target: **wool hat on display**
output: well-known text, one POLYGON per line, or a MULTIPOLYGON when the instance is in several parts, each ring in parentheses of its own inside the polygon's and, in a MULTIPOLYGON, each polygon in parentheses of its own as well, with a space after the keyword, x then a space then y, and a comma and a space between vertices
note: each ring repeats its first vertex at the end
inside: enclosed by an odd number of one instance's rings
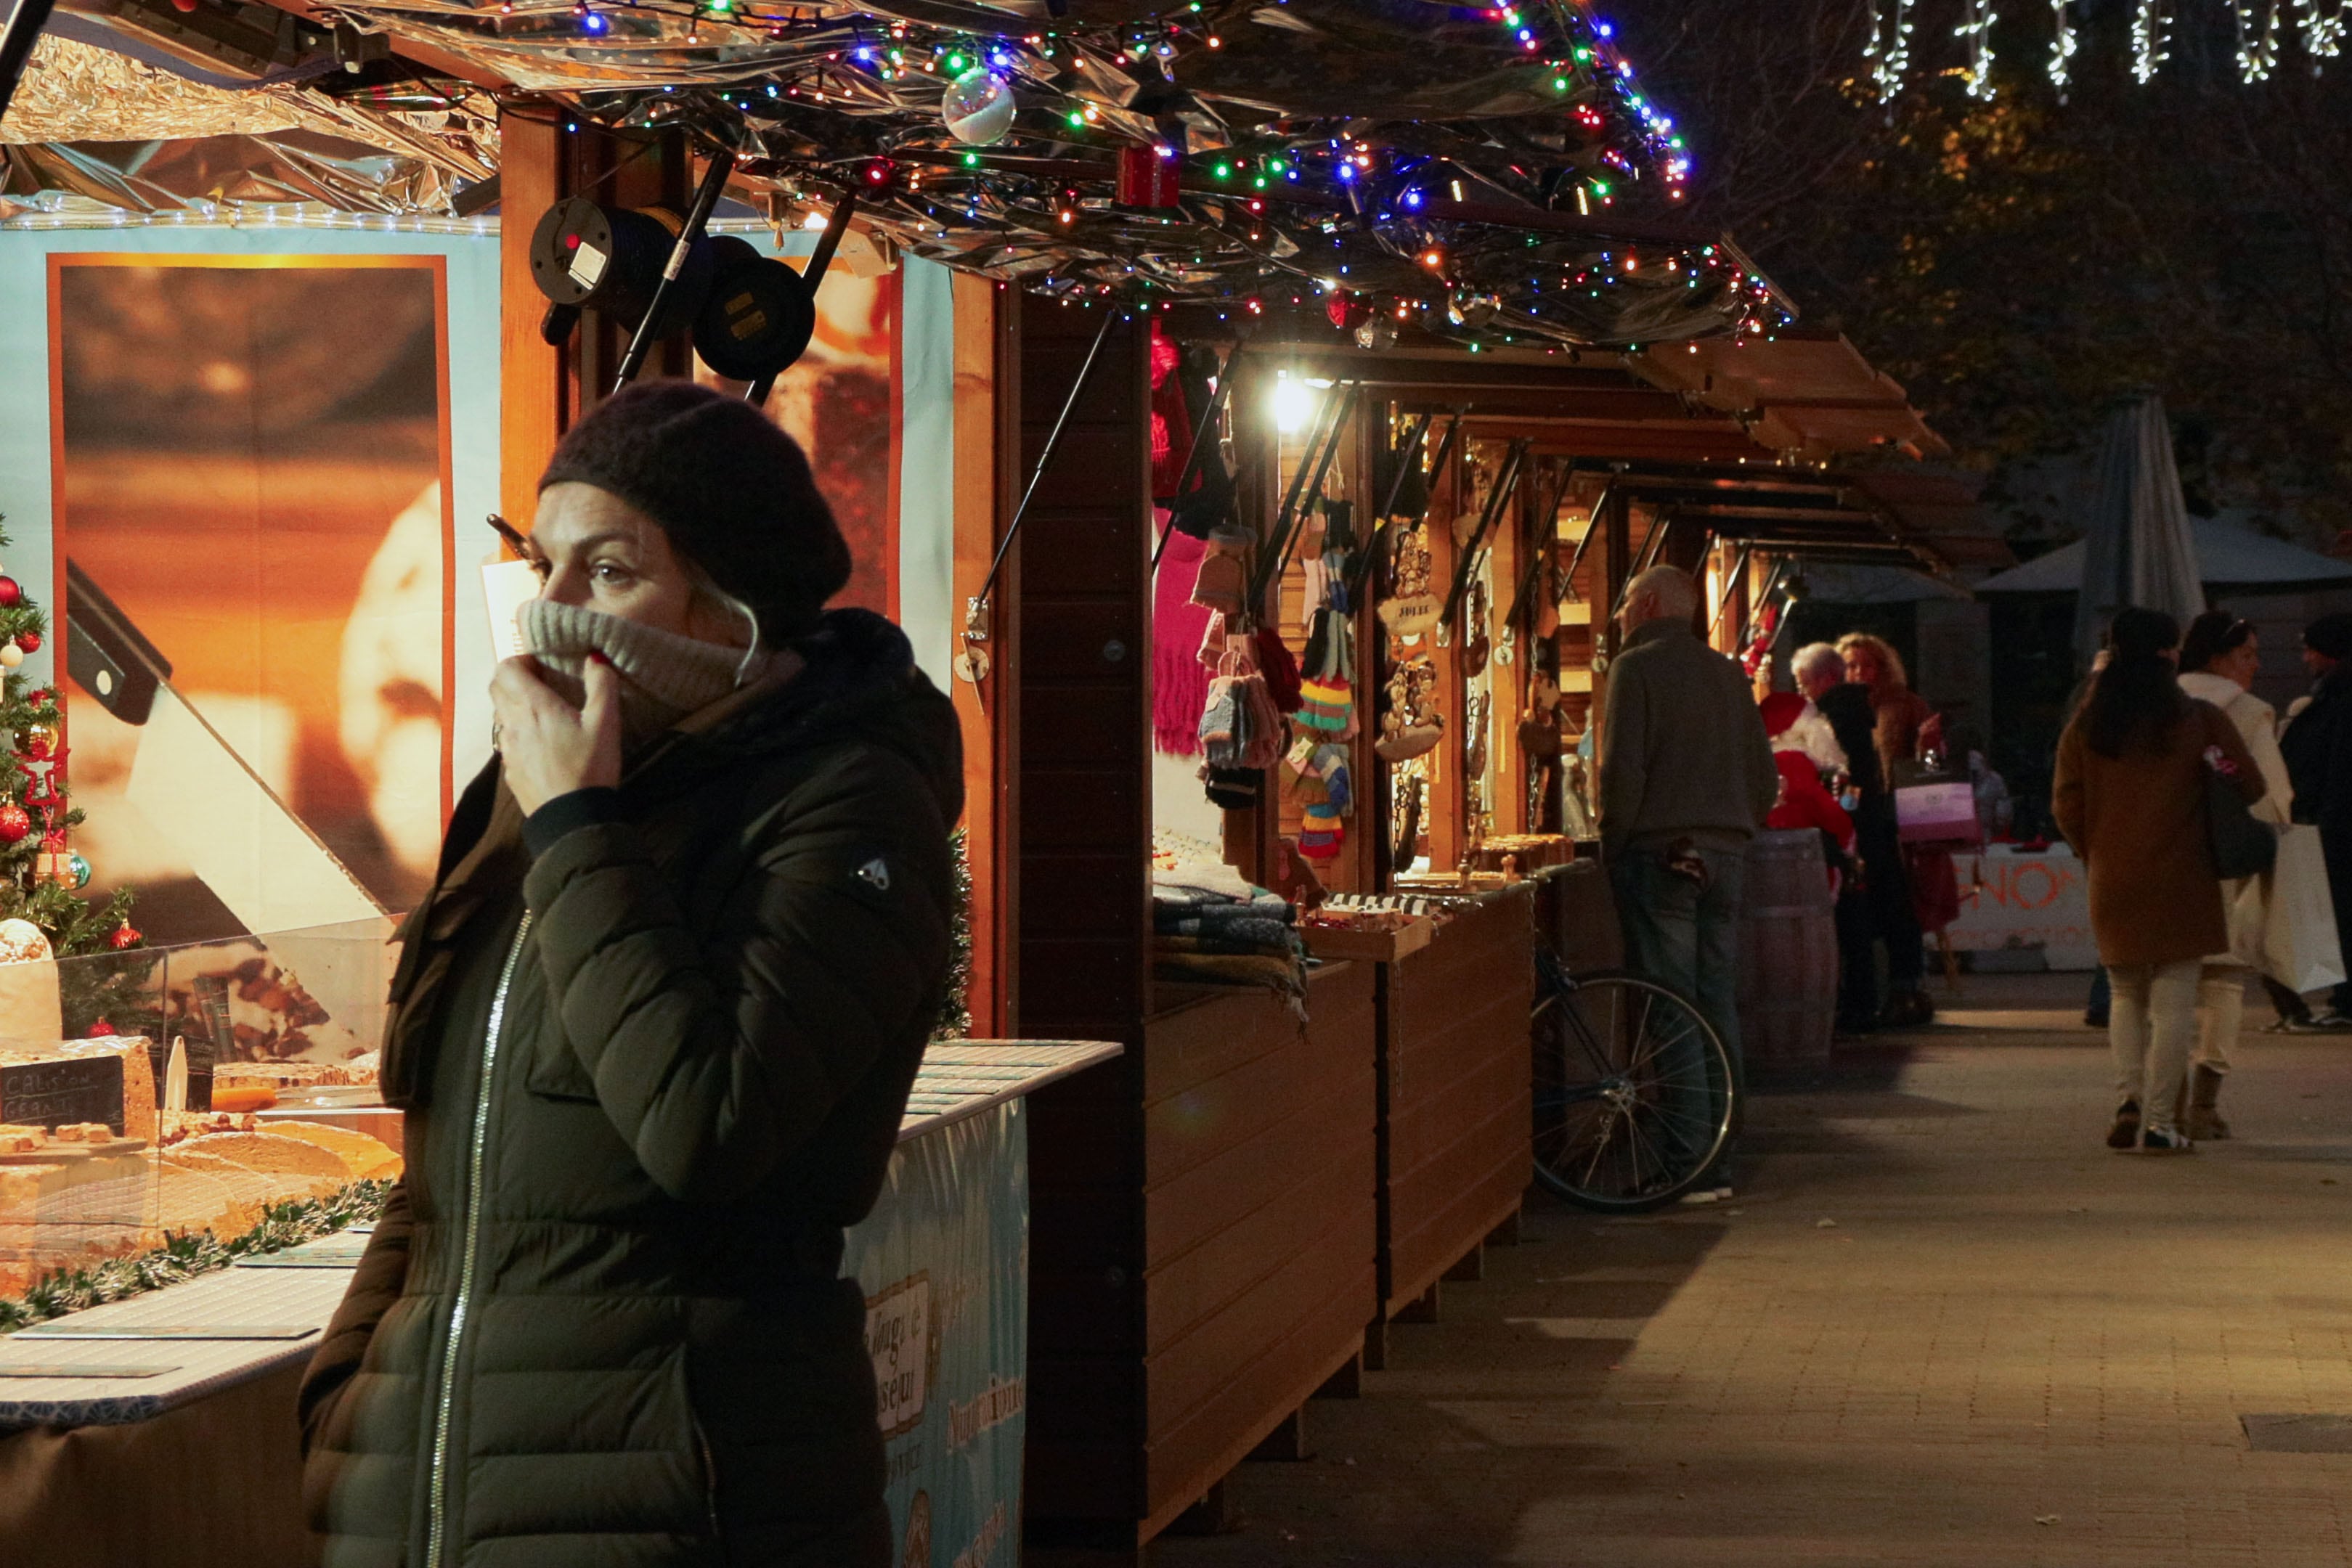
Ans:
POLYGON ((591 411, 565 434, 540 481, 540 489, 566 481, 589 484, 625 499, 659 525, 672 546, 722 591, 750 606, 768 643, 785 643, 814 632, 825 604, 849 581, 853 559, 800 446, 755 407, 688 381, 656 380, 632 383, 591 411))

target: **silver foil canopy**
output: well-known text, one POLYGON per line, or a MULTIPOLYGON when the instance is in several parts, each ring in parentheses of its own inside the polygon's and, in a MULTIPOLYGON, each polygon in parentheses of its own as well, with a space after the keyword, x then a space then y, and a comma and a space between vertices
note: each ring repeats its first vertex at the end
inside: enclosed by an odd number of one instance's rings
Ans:
POLYGON ((212 212, 222 205, 310 204, 351 213, 404 215, 446 214, 455 184, 487 178, 495 168, 495 133, 487 94, 382 109, 289 85, 237 89, 198 82, 105 49, 47 36, 40 41, 0 131, 0 201, 20 207, 43 195, 76 198, 127 213, 212 212))
MULTIPOLYGON (((1056 19, 1041 1, 908 0, 860 7, 740 0, 357 0, 333 11, 342 24, 504 79, 578 123, 685 130, 699 142, 739 150, 738 190, 772 197, 779 211, 828 207, 855 189, 861 218, 911 254, 1054 293, 1116 296, 1145 306, 1202 300, 1248 311, 1323 307, 1343 330, 1374 315, 1464 341, 1612 346, 1772 329, 1791 312, 1731 246, 1676 221, 1691 165, 1671 119, 1644 95, 1603 19, 1569 0, 1472 6, 1409 0, 1084 0, 1056 19), (1010 130, 985 147, 959 141, 941 114, 951 84, 979 68, 998 77, 1017 105, 1010 130)), ((436 210, 449 182, 489 172, 488 106, 453 82, 436 124, 418 121, 414 101, 387 106, 292 83, 261 89, 288 123, 267 131, 226 127, 261 156, 253 181, 368 212, 436 210), (285 140, 298 130, 340 138, 390 156, 382 165, 285 140)), ((99 199, 154 202, 175 191, 236 189, 213 154, 165 177, 161 151, 140 153, 136 172, 85 131, 11 162, 8 189, 64 181, 99 199)), ((236 115, 227 106, 189 97, 190 123, 236 115)), ((73 127, 77 118, 52 106, 35 126, 73 127)))

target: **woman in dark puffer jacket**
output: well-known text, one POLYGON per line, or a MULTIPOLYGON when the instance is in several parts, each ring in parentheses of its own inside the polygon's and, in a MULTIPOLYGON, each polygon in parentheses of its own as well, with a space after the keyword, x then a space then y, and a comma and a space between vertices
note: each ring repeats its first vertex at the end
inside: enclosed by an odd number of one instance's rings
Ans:
POLYGON ((822 609, 847 580, 850 558, 798 447, 750 407, 684 382, 649 382, 602 404, 568 434, 545 476, 529 551, 546 584, 521 616, 530 656, 501 664, 492 688, 501 757, 467 789, 453 818, 434 891, 404 925, 383 1062, 387 1100, 406 1106, 408 1167, 303 1384, 307 1500, 329 1568, 740 1563, 874 1568, 892 1556, 861 1291, 839 1276, 843 1232, 875 1203, 948 970, 953 885, 947 831, 961 809, 960 745, 950 703, 915 669, 905 637, 877 615, 822 609))

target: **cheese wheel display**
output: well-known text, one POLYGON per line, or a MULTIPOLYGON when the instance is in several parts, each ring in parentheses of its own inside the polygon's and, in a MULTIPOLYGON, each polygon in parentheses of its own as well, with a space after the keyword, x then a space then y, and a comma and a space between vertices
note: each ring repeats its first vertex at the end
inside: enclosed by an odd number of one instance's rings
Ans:
POLYGON ((63 1034, 58 974, 47 937, 33 924, 18 917, 0 921, 0 1040, 36 1044, 54 1040, 63 1034))
POLYGON ((352 1174, 339 1155, 319 1145, 269 1131, 209 1134, 191 1140, 171 1151, 167 1158, 194 1154, 219 1158, 264 1176, 325 1179, 340 1183, 352 1179, 352 1174))
POLYGON ((395 1180, 402 1173, 403 1158, 381 1141, 363 1133, 318 1123, 273 1118, 265 1124, 270 1134, 298 1139, 316 1145, 339 1158, 351 1176, 357 1179, 395 1180))
POLYGON ((140 1250, 155 1244, 152 1225, 157 1192, 156 1172, 146 1155, 133 1153, 0 1166, 0 1290, 12 1294, 48 1270, 140 1250))

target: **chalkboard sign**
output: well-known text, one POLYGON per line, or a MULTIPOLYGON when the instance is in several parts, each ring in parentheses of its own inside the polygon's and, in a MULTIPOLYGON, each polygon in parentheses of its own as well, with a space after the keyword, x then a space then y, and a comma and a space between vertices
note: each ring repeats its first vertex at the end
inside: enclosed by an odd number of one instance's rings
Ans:
POLYGON ((124 1133, 124 1083, 122 1057, 110 1053, 82 1058, 26 1061, 0 1061, 0 1122, 54 1129, 65 1124, 104 1123, 119 1136, 124 1133))

